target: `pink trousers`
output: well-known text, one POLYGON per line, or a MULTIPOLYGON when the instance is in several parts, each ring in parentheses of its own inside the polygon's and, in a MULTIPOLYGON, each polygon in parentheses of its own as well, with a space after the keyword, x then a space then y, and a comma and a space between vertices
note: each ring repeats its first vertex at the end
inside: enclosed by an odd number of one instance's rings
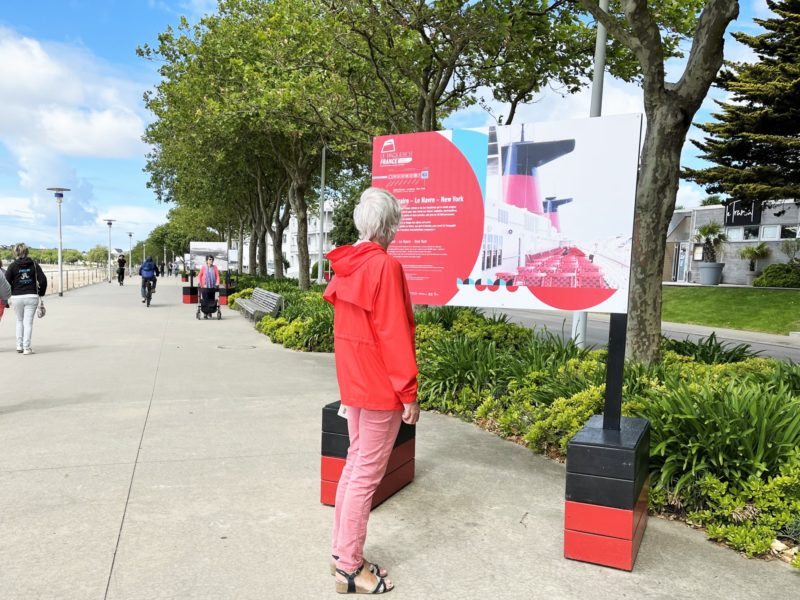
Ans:
POLYGON ((363 551, 373 495, 383 477, 401 422, 402 410, 381 411, 347 407, 348 428, 350 441, 347 460, 338 484, 336 497, 332 544, 332 555, 338 556, 337 567, 351 573, 363 563, 363 551))

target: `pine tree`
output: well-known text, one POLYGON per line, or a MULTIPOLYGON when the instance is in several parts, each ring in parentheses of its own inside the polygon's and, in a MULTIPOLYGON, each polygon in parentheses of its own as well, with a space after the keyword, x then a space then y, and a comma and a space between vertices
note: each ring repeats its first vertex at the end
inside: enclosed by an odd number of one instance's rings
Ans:
POLYGON ((683 175, 705 187, 707 192, 727 195, 732 200, 748 200, 768 203, 772 200, 789 199, 800 201, 800 0, 767 0, 767 4, 776 16, 768 19, 754 19, 766 31, 760 35, 733 34, 735 39, 755 50, 759 60, 754 63, 728 62, 720 74, 717 85, 731 94, 730 102, 717 102, 723 112, 713 114, 716 122, 697 125, 708 134, 704 141, 692 141, 703 153, 700 157, 716 165, 705 169, 685 169, 683 175))

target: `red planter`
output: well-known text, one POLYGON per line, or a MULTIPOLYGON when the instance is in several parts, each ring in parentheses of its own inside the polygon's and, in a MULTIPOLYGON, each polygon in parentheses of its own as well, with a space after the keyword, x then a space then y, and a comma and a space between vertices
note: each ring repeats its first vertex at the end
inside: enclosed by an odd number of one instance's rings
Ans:
POLYGON ((196 304, 198 301, 198 288, 194 286, 186 286, 182 288, 182 302, 185 304, 196 304))

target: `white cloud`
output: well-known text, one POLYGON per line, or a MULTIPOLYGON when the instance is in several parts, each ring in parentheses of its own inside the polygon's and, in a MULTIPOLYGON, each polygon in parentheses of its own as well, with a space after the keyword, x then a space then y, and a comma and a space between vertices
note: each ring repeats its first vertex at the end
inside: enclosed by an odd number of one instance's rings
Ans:
MULTIPOLYGON (((147 148, 141 140, 147 115, 142 104, 142 91, 148 84, 129 80, 115 68, 81 47, 49 42, 24 36, 0 25, 0 143, 7 148, 13 167, 5 167, 8 172, 16 171, 18 182, 16 189, 0 189, 0 237, 17 239, 21 235, 34 244, 51 243, 57 240, 56 227, 58 208, 48 187, 59 186, 70 188, 61 207, 65 246, 82 247, 106 232, 96 224, 99 212, 92 182, 75 168, 75 160, 141 159, 147 148)), ((145 229, 164 221, 162 210, 143 208, 138 210, 122 209, 120 214, 141 226, 140 236, 147 235, 145 229)), ((108 185, 101 177, 96 181, 107 194, 108 185)))
POLYGON ((15 154, 19 154, 20 147, 33 144, 44 149, 49 149, 58 155, 105 158, 141 156, 146 148, 140 139, 145 125, 143 109, 140 104, 141 87, 110 73, 109 67, 82 49, 69 47, 62 44, 45 44, 37 40, 21 36, 6 28, 0 28, 0 95, 3 99, 3 109, 0 115, 0 141, 15 154))
POLYGON ((143 129, 143 120, 130 110, 120 110, 110 109, 98 111, 84 111, 66 108, 39 109, 39 120, 42 131, 56 151, 64 155, 93 157, 99 155, 106 158, 123 158, 142 154, 143 146, 140 140, 143 129))
POLYGON ((28 222, 34 221, 37 215, 33 207, 31 198, 17 197, 2 197, 0 200, 0 217, 9 217, 28 222))
MULTIPOLYGON (((113 205, 103 210, 102 214, 98 214, 95 223, 107 226, 105 219, 111 218, 116 220, 126 230, 131 227, 141 231, 148 230, 167 221, 167 214, 169 207, 162 205, 155 207, 145 207, 133 205, 113 205)), ((117 227, 116 223, 111 227, 117 227)))
POLYGON ((681 182, 678 189, 676 201, 676 205, 686 208, 701 206, 700 205, 703 199, 704 199, 708 196, 700 187, 693 183, 689 182, 681 182))

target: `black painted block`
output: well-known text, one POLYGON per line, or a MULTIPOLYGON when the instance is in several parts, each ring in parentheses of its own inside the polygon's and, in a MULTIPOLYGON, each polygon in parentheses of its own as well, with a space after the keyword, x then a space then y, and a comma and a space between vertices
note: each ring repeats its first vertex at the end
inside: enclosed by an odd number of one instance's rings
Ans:
POLYGON ((629 510, 634 509, 638 498, 648 475, 647 463, 640 470, 640 472, 634 480, 612 478, 574 473, 566 473, 566 500, 570 501, 629 510))
POLYGON ((646 420, 622 417, 619 431, 606 430, 602 428, 603 416, 595 415, 587 423, 582 430, 569 441, 567 453, 566 500, 625 509, 633 509, 648 475, 649 467, 650 427, 646 420))
MULTIPOLYGON (((340 401, 323 406, 322 417, 322 455, 346 458, 349 445, 349 436, 346 419, 338 416, 340 401)), ((415 437, 416 427, 402 422, 394 445, 396 447, 415 437)))
POLYGON ((649 463, 650 433, 650 423, 643 419, 623 417, 620 423, 620 431, 602 430, 603 417, 595 414, 578 433, 568 442, 567 453, 567 472, 633 480, 637 477, 643 464, 649 463))

